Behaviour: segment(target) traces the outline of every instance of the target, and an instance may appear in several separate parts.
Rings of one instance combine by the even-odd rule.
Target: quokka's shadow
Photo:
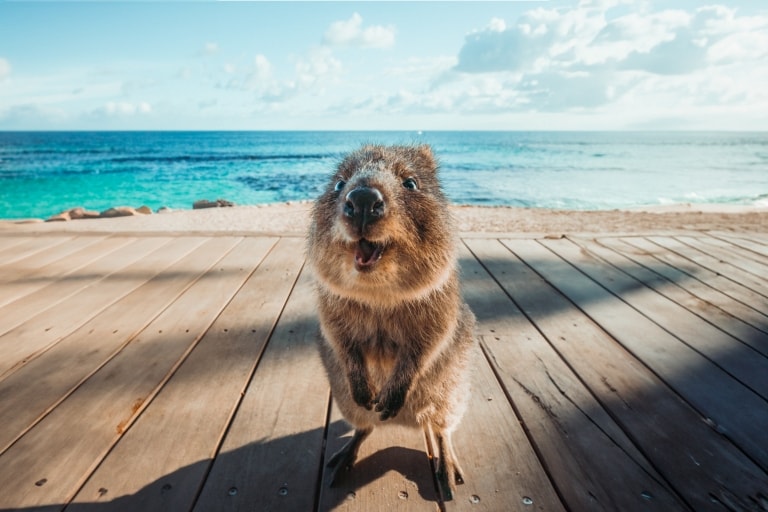
[[[222,452],[213,460],[202,460],[186,466],[155,480],[131,495],[112,496],[106,487],[100,489],[100,495],[75,503],[59,503],[33,509],[49,512],[60,510],[90,512],[193,510],[203,512],[222,510],[296,511],[331,510],[350,500],[365,501],[364,497],[356,495],[360,490],[390,472],[397,472],[403,477],[404,485],[380,491],[391,492],[397,498],[407,500],[417,493],[423,500],[437,502],[438,498],[426,451],[396,446],[387,447],[359,459],[351,469],[341,477],[334,487],[329,486],[330,476],[324,465],[335,450],[346,442],[349,436],[333,437],[350,430],[341,420],[329,424],[327,443],[323,439],[327,432],[320,428],[272,440],[253,442],[230,452]]]

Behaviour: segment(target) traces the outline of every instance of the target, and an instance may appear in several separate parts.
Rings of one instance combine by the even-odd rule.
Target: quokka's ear
[[[431,146],[427,144],[422,144],[415,148],[416,155],[419,160],[421,165],[419,167],[425,170],[428,169],[433,171],[437,171],[437,162],[433,153]]]
[[[417,146],[418,151],[423,157],[427,158],[434,159],[434,155],[431,146],[428,144],[422,144]]]

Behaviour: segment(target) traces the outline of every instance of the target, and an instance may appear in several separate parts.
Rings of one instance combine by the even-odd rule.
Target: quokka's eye
[[[337,181],[334,187],[334,190],[337,192],[341,191],[344,187],[346,184],[346,182],[342,180],[338,180],[340,181]]]
[[[404,188],[408,189],[409,190],[416,190],[418,189],[418,185],[415,179],[413,178],[406,178],[408,179],[404,180],[402,184]]]

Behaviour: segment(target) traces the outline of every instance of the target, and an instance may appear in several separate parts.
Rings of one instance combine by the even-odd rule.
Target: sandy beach
[[[743,207],[728,205],[706,205],[683,204],[670,206],[604,211],[577,211],[507,207],[451,206],[460,233],[533,233],[556,236],[571,233],[638,233],[651,231],[706,230],[731,230],[765,232],[768,228],[768,208]],[[258,233],[301,234],[307,230],[311,202],[294,202],[267,205],[185,210],[117,218],[76,220],[61,222],[44,222],[40,220],[14,220],[0,221],[0,232],[79,232],[124,233],[129,232],[152,233]]]

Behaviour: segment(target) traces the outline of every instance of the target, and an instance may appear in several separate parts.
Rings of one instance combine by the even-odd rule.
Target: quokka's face
[[[437,165],[429,146],[398,146],[392,147],[366,146],[346,156],[329,180],[313,211],[313,225],[310,236],[310,249],[318,252],[312,257],[322,278],[340,288],[365,287],[366,293],[372,288],[392,287],[399,288],[420,288],[446,266],[446,261],[453,256],[451,226],[445,199],[437,179]]]

